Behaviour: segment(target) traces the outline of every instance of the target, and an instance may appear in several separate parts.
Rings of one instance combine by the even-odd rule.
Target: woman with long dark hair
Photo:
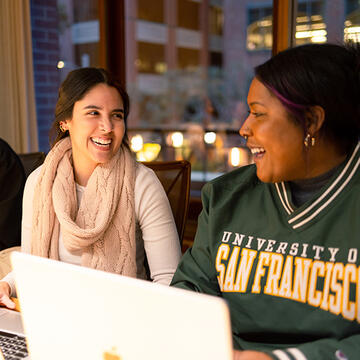
[[[95,68],[82,68],[70,72],[60,88],[55,111],[55,119],[51,131],[52,147],[43,165],[34,171],[27,180],[24,191],[22,229],[22,251],[37,255],[132,277],[145,278],[144,258],[146,254],[152,280],[166,285],[170,283],[181,254],[177,232],[168,200],[161,184],[152,170],[137,162],[129,149],[126,131],[126,122],[129,111],[129,99],[127,94],[106,70]],[[11,273],[0,282],[0,303],[10,307],[14,306],[8,297],[16,294]]]

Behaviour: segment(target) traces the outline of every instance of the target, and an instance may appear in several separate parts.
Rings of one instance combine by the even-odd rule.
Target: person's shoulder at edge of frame
[[[0,150],[1,154],[8,156],[11,154],[16,154],[12,148],[4,139],[0,138]]]
[[[0,157],[1,165],[6,168],[11,168],[9,167],[16,169],[17,172],[21,171],[23,174],[24,181],[25,179],[25,173],[22,162],[21,161],[18,155],[14,150],[9,144],[8,142],[1,138],[0,139]]]

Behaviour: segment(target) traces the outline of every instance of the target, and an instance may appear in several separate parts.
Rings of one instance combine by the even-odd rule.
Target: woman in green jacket
[[[231,315],[235,360],[297,360],[360,359],[360,144],[360,47],[355,45],[310,44],[286,50],[257,67],[248,94],[249,115],[241,127],[240,131],[253,155],[254,164],[240,168],[208,183],[202,191],[203,210],[199,218],[194,246],[183,256],[172,282],[174,286],[223,297],[228,303]]]

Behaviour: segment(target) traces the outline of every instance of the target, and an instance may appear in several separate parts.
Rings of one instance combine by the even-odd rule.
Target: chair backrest
[[[168,197],[173,214],[179,236],[180,244],[182,244],[188,211],[190,194],[191,166],[190,162],[184,160],[179,161],[175,161],[161,162],[157,161],[153,162],[143,162],[143,164],[149,167],[155,172],[163,186]]]
[[[46,156],[44,152],[33,152],[31,153],[22,153],[18,154],[19,157],[23,165],[25,172],[27,178],[29,174],[43,163]]]
[[[14,246],[16,247],[7,248],[0,251],[0,279],[1,279],[9,273],[12,269],[10,258],[10,254],[14,251],[21,251],[21,247],[19,246]]]

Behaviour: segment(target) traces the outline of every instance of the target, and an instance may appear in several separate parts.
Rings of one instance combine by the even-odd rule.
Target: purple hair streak
[[[287,110],[288,112],[294,116],[296,120],[300,121],[301,125],[303,122],[304,116],[304,112],[308,106],[295,103],[289,100],[284,96],[278,92],[275,88],[266,84],[264,84],[270,91],[272,93],[277,97]]]

